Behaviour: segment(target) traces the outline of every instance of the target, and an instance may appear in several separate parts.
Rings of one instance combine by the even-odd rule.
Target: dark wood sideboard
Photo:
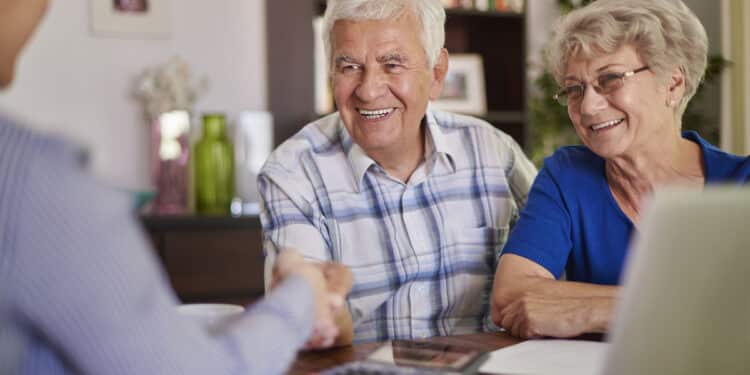
[[[228,217],[202,216],[161,216],[143,215],[141,221],[155,248],[173,287],[181,301],[186,303],[205,302],[217,302],[247,304],[261,297],[264,291],[262,242],[260,222],[258,216]]]

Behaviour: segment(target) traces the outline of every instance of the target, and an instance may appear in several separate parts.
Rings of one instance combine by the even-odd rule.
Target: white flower
[[[134,95],[144,106],[145,111],[151,120],[157,119],[160,114],[169,111],[179,109],[191,111],[200,93],[208,89],[208,80],[205,76],[196,83],[192,83],[190,67],[180,58],[175,56],[166,63],[155,67],[146,68],[137,79],[134,91]]]

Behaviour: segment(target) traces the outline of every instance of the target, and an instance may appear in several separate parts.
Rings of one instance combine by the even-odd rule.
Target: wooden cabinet
[[[481,55],[483,62],[488,113],[483,116],[479,116],[510,135],[522,146],[526,146],[528,134],[526,122],[525,18],[523,14],[508,12],[493,12],[451,9],[447,11],[446,28],[446,47],[451,54],[470,53]]]
[[[485,12],[470,10],[448,9],[447,13],[446,30],[446,46],[450,53],[475,53],[482,56],[484,64],[485,83],[488,111],[486,115],[481,117],[512,136],[523,146],[527,145],[528,129],[526,121],[526,99],[525,48],[526,42],[524,14],[505,12]],[[318,117],[314,110],[314,51],[312,21],[315,16],[320,15],[325,7],[325,1],[274,0],[267,2],[267,33],[269,80],[269,106],[275,118],[276,143],[281,142],[296,132],[308,122]]]
[[[142,222],[151,239],[166,270],[173,288],[183,302],[222,302],[246,304],[263,295],[263,260],[260,222],[257,217],[205,217],[143,216]]]

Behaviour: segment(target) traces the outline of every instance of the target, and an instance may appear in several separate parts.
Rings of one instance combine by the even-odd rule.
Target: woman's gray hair
[[[582,8],[572,11],[559,20],[554,30],[552,39],[547,50],[547,63],[556,80],[561,83],[569,62],[572,58],[582,57],[587,59],[616,52],[620,48],[626,45],[632,45],[640,57],[658,77],[666,78],[676,66],[681,68],[685,77],[685,94],[677,107],[676,113],[681,116],[704,76],[707,61],[708,41],[705,29],[694,13],[680,0],[598,0]]]
[[[323,39],[326,55],[330,62],[332,51],[332,30],[336,21],[341,20],[360,21],[394,19],[409,11],[421,22],[421,39],[429,67],[432,68],[436,64],[440,51],[444,44],[445,36],[444,26],[446,17],[444,9],[440,0],[328,0],[323,22]]]

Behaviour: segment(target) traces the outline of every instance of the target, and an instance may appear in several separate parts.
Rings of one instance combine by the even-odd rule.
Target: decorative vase
[[[184,214],[188,212],[189,196],[188,192],[189,172],[189,140],[190,118],[188,111],[182,110],[177,110],[163,113],[152,123],[151,167],[153,181],[156,188],[156,196],[151,212],[158,214]]]
[[[223,114],[205,114],[203,118],[202,137],[195,145],[194,152],[194,168],[196,204],[196,210],[199,214],[218,215],[229,215],[231,202],[234,196],[234,172],[233,149],[232,145],[227,137],[226,131],[225,118]]]

